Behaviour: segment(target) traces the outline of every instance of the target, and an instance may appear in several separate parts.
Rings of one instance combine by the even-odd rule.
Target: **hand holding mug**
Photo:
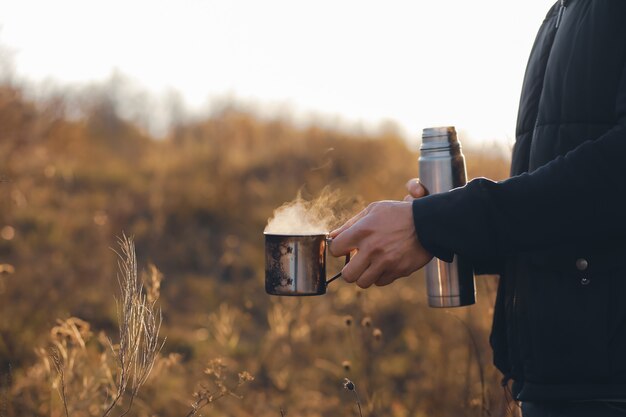
[[[342,271],[342,275],[347,282],[355,282],[360,288],[367,288],[374,284],[379,286],[388,285],[398,278],[409,275],[422,267],[432,259],[432,255],[423,248],[418,239],[414,228],[411,202],[405,201],[382,201],[371,204],[341,227],[329,233],[333,241],[329,249],[334,256],[343,256],[356,249],[356,253]]]

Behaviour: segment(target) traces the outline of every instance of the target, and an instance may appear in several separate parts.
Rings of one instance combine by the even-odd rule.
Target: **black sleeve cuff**
[[[412,202],[413,219],[417,237],[422,246],[435,257],[447,262],[452,262],[454,254],[449,248],[445,248],[436,244],[436,237],[438,233],[445,233],[440,222],[436,221],[439,204],[435,203],[441,198],[439,194],[416,199]]]

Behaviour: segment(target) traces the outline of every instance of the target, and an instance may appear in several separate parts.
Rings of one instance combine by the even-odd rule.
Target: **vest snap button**
[[[579,271],[583,271],[587,269],[589,264],[587,260],[583,258],[581,258],[576,260],[576,267]]]
[[[581,284],[584,286],[588,285],[590,283],[590,279],[589,279],[585,277],[581,279]]]

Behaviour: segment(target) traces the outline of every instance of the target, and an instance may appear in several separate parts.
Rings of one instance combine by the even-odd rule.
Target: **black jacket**
[[[413,212],[417,235],[423,246],[437,257],[449,261],[455,253],[473,262],[477,271],[501,273],[491,339],[496,367],[515,381],[514,390],[520,400],[626,399],[626,0],[571,0],[558,2],[549,12],[540,29],[529,59],[520,104],[510,179],[497,183],[484,179],[473,180],[465,187],[413,201]]]

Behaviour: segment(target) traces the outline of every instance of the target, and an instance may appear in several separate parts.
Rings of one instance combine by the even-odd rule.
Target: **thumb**
[[[406,183],[406,187],[410,195],[414,198],[420,198],[428,195],[428,191],[420,181],[419,178],[413,178]]]

